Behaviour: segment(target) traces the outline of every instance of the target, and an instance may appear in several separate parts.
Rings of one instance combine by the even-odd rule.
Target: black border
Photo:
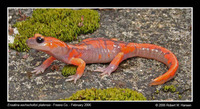
[[[143,107],[154,108],[160,105],[165,104],[180,104],[178,105],[185,104],[189,104],[193,105],[190,107],[193,107],[198,106],[198,102],[200,99],[199,92],[200,92],[198,88],[199,86],[197,82],[199,75],[199,71],[195,70],[197,63],[197,58],[199,58],[199,56],[195,50],[196,47],[198,42],[197,37],[200,37],[197,34],[200,29],[196,26],[199,26],[199,11],[197,10],[199,5],[200,5],[200,1],[196,0],[197,1],[185,0],[178,0],[156,1],[148,0],[150,1],[138,1],[136,2],[135,0],[129,1],[110,1],[112,3],[107,3],[108,1],[104,1],[100,0],[96,2],[97,1],[91,1],[87,0],[81,1],[60,1],[46,0],[42,1],[36,0],[29,0],[21,2],[22,1],[17,0],[15,1],[0,1],[1,13],[1,19],[2,17],[1,23],[3,26],[1,24],[1,31],[3,31],[2,37],[5,39],[3,47],[4,53],[3,60],[6,63],[2,65],[4,69],[6,70],[1,72],[1,84],[3,92],[3,96],[1,96],[2,99],[0,107],[11,108],[10,104],[41,104],[49,104],[53,105],[54,102],[7,102],[7,82],[6,77],[7,79],[7,58],[4,58],[5,57],[7,57],[7,36],[7,23],[7,7],[84,7],[136,7],[193,7],[193,102],[88,102],[92,105],[91,107],[95,108],[111,106],[111,108],[117,107],[121,106],[125,108],[129,108],[128,105],[131,108],[138,107],[142,108]],[[78,104],[89,103],[87,102],[56,102],[56,104],[68,104],[73,103]],[[22,108],[28,108],[26,107],[19,107]],[[51,107],[54,108],[59,108],[57,107]],[[167,107],[169,106],[165,106],[165,108]],[[69,107],[65,107],[63,108],[67,108]]]

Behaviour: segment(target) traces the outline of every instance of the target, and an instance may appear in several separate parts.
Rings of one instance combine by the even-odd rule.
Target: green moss
[[[177,99],[181,99],[182,97],[182,96],[179,91],[177,91],[176,87],[178,87],[178,85],[167,85],[163,86],[161,89],[157,89],[153,95],[152,98],[153,101],[155,99],[154,95],[158,94],[162,91],[167,92],[165,93],[170,93],[168,92],[173,93],[177,96]]]
[[[163,91],[168,92],[168,91],[172,92],[172,93],[176,91],[176,87],[173,85],[166,85],[163,87]]]
[[[158,94],[160,91],[157,89],[155,93]]]
[[[146,96],[145,98],[142,94],[127,88],[126,89],[120,88],[116,88],[100,89],[93,88],[89,89],[79,90],[70,97],[62,100],[146,100]]]
[[[27,38],[32,37],[33,37],[35,33],[39,33],[45,36],[49,36],[57,38],[60,40],[65,41],[69,41],[76,40],[78,35],[83,34],[91,33],[95,31],[99,26],[99,20],[100,20],[98,12],[94,10],[86,9],[75,10],[69,9],[35,9],[33,12],[32,17],[28,18],[24,21],[18,22],[13,26],[18,28],[20,36],[21,39],[16,38],[13,44],[9,44],[9,47],[14,49],[18,51],[27,51],[28,49],[27,45],[25,43]]]
[[[182,97],[182,95],[178,95],[179,99],[183,98]]]
[[[15,39],[13,43],[11,43],[13,44],[9,43],[9,47],[14,49],[18,51],[28,51],[30,49],[26,44],[25,42],[27,41],[24,39],[27,39],[26,35],[25,37],[23,37],[18,34],[15,36]]]
[[[67,76],[74,75],[76,73],[77,67],[78,66],[70,65],[65,65],[62,70],[62,75],[65,77],[69,77]]]

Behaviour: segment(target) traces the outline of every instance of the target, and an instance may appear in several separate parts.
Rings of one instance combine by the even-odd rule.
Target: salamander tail
[[[164,83],[172,79],[175,75],[178,68],[178,61],[176,60],[174,60],[172,65],[170,67],[168,71],[162,75],[156,78],[151,82],[150,83],[149,85],[151,86],[154,85],[159,85]]]

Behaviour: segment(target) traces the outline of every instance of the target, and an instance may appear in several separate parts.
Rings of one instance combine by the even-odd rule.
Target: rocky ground
[[[187,8],[188,9],[122,9],[102,10],[98,10],[100,17],[100,28],[91,34],[81,35],[77,38],[81,40],[91,37],[97,37],[116,38],[122,41],[140,43],[146,43],[155,44],[166,48],[172,51],[176,55],[179,62],[179,68],[175,77],[175,78],[162,85],[149,87],[149,82],[160,75],[167,71],[167,66],[162,63],[154,60],[136,57],[125,60],[119,65],[118,69],[109,76],[104,78],[100,77],[98,72],[92,71],[99,67],[105,67],[109,64],[88,64],[85,69],[85,72],[82,77],[78,80],[76,84],[72,82],[65,82],[66,78],[61,75],[62,68],[65,64],[56,60],[52,65],[60,65],[59,71],[53,70],[50,67],[42,74],[35,76],[30,73],[34,67],[39,66],[43,61],[49,57],[47,54],[31,49],[28,53],[24,52],[17,52],[14,50],[9,49],[8,60],[9,58],[8,65],[8,100],[55,100],[68,97],[78,90],[89,88],[105,88],[112,87],[129,88],[142,93],[149,100],[192,100],[192,75],[191,66],[192,62],[191,60],[192,56],[191,45],[192,47],[191,38],[192,29],[191,25],[191,9]],[[12,25],[21,17],[17,14],[18,10],[14,9],[9,9],[9,24]],[[166,85],[172,85],[176,87],[176,92],[164,92],[162,87]],[[22,9],[21,12],[26,14],[31,17],[32,9]],[[78,41],[73,41],[72,43],[78,43]]]

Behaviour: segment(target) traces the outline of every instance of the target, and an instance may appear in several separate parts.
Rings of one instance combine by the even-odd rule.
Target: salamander
[[[107,75],[109,75],[116,70],[119,65],[122,61],[132,57],[141,57],[150,59],[154,59],[161,62],[165,64],[169,69],[167,72],[160,76],[152,80],[149,85],[151,86],[154,85],[159,85],[164,83],[168,81],[174,77],[178,68],[179,64],[177,59],[175,55],[169,50],[160,46],[151,44],[141,43],[133,43],[131,42],[129,43],[121,41],[117,41],[116,39],[98,38],[89,38],[84,40],[77,44],[67,44],[55,38],[51,37],[46,37],[40,34],[36,33],[34,36],[26,40],[27,45],[31,48],[44,52],[50,55],[50,57],[44,61],[41,65],[35,68],[32,72],[38,74],[44,72],[46,68],[50,66],[53,61],[57,59],[58,60],[63,62],[67,64],[72,64],[76,66],[78,66],[77,69],[76,74],[68,77],[65,81],[74,81],[74,83],[83,75],[86,64],[91,63],[111,63],[105,68],[98,68],[94,71],[98,72],[102,72],[101,74],[102,76]]]

